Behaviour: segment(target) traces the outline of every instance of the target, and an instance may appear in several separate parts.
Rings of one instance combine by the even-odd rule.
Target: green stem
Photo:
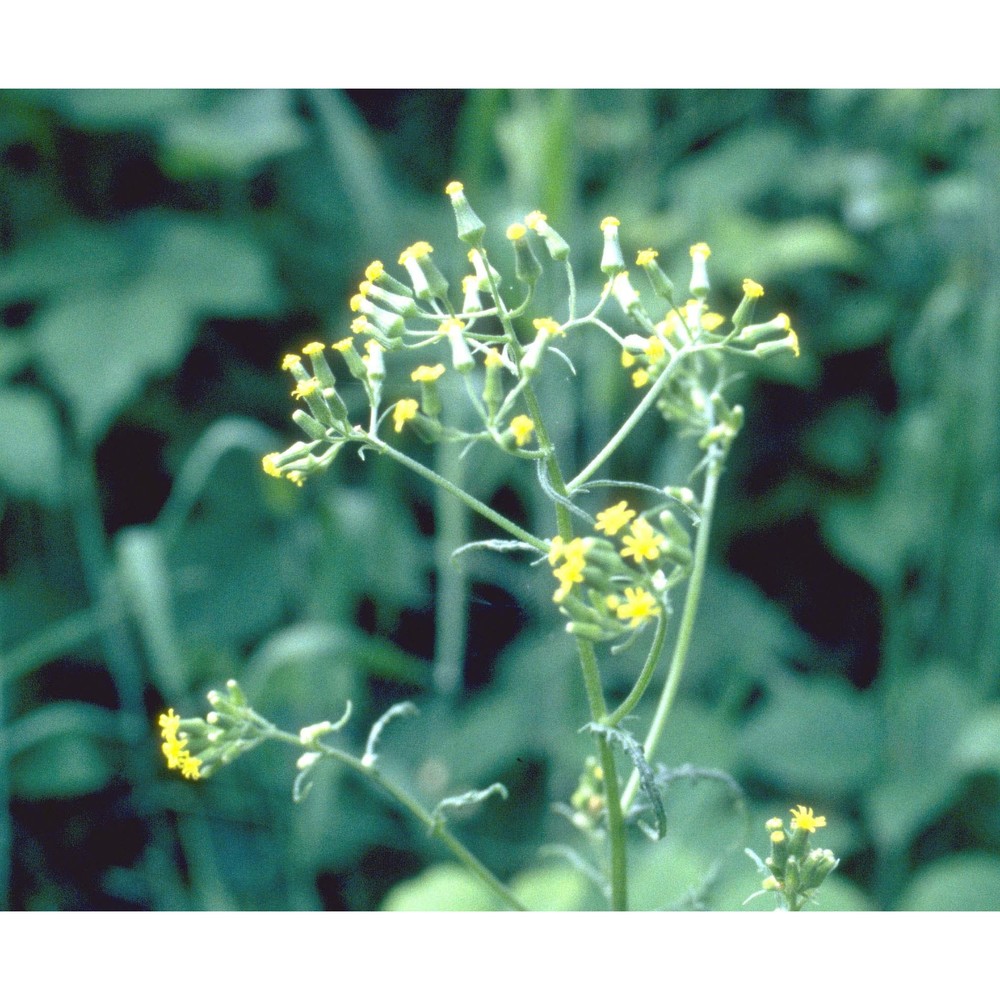
[[[611,897],[612,910],[627,910],[627,865],[624,816],[619,800],[617,768],[612,750],[605,736],[598,735],[596,739],[604,776],[609,834]],[[568,498],[569,493],[532,385],[528,381],[524,386],[523,395],[535,427],[535,431],[550,484],[557,494]],[[592,720],[598,721],[608,714],[593,643],[578,638],[577,647]],[[480,248],[489,276],[491,291],[500,319],[508,338],[508,346],[520,373],[521,347],[488,265],[484,248]],[[562,538],[571,538],[573,533],[569,511],[560,504],[555,504],[558,533]]]
[[[458,861],[469,871],[502,899],[510,909],[522,911],[527,909],[521,901],[473,854],[446,828],[445,824],[436,818],[405,790],[372,766],[367,766],[359,759],[341,750],[318,743],[317,748],[327,757],[335,760],[371,780],[417,819],[431,835],[439,839]],[[298,736],[272,727],[266,731],[267,736],[303,748]]]
[[[461,501],[449,492],[435,491],[435,510],[437,526],[434,543],[434,553],[436,573],[434,685],[437,692],[448,697],[460,690],[466,646],[466,620],[468,608],[468,583],[463,561],[452,560],[452,553],[467,541],[467,521],[466,510]],[[443,442],[436,446],[435,453],[438,475],[458,486],[462,479],[463,465],[459,460],[457,446]]]
[[[629,694],[616,710],[603,720],[605,725],[615,727],[632,712],[642,697],[653,677],[664,643],[666,632],[666,615],[661,613],[658,617],[653,641],[641,672]]]
[[[666,682],[644,744],[644,754],[647,760],[651,759],[657,747],[678,688],[689,650],[699,603],[707,559],[712,517],[723,461],[721,449],[715,445],[710,453],[701,506],[701,515],[695,547],[692,571],[687,590],[682,616]],[[638,772],[634,771],[630,778],[621,802],[623,809],[627,810],[634,800],[639,784]]]
[[[643,398],[618,430],[584,469],[566,485],[570,493],[574,492],[590,478],[596,471],[618,448],[658,398],[664,386],[673,375],[682,360],[694,351],[689,348],[681,348],[669,362]]]
[[[448,492],[459,499],[474,511],[515,537],[543,553],[548,553],[549,549],[548,543],[536,537],[457,486],[433,471],[402,452],[398,451],[381,439],[366,437],[365,442],[372,447],[403,465],[429,481],[439,488]]]

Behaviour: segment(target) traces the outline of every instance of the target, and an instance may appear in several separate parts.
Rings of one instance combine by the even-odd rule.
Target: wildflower
[[[347,337],[330,345],[334,349],[342,353],[347,351],[353,344],[353,337]]]
[[[306,379],[299,380],[295,388],[291,394],[294,398],[303,398],[315,392],[320,388],[318,380],[314,377]]]
[[[660,609],[655,597],[641,587],[625,587],[625,600],[619,604],[616,609],[617,617],[624,620],[629,620],[630,627],[635,628],[649,618],[659,615]]]
[[[400,256],[398,263],[405,266],[408,260],[416,260],[426,256],[433,251],[433,247],[426,241],[419,241],[404,249]]]
[[[310,342],[301,349],[303,354],[310,355],[320,354],[324,349],[324,345],[319,342]]]
[[[627,503],[624,500],[598,513],[596,521],[596,529],[609,536],[613,536],[630,521],[635,517],[636,512],[628,508]]]
[[[665,542],[664,537],[655,531],[645,519],[640,517],[632,525],[632,534],[624,536],[624,544],[621,551],[622,556],[635,558],[636,563],[640,564],[645,560],[654,560],[659,557],[661,549]]]
[[[263,471],[268,475],[277,478],[281,478],[282,474],[276,463],[276,459],[280,457],[279,453],[270,453],[262,457],[262,463]],[[161,726],[163,719],[161,715]]]
[[[393,415],[394,423],[394,429],[397,434],[401,432],[405,423],[416,416],[418,408],[418,403],[416,399],[409,398],[401,400],[396,404]]]
[[[691,294],[702,299],[707,295],[710,288],[706,264],[707,260],[711,253],[709,246],[704,242],[693,245],[690,249],[690,255],[692,259],[692,272],[690,284]]]
[[[282,362],[281,368],[286,371],[292,368],[301,361],[300,355],[290,354],[286,354]]]
[[[644,369],[639,369],[632,373],[632,381],[635,388],[641,388],[648,384],[650,380],[650,375],[648,370],[643,368]]]
[[[604,245],[600,267],[605,274],[612,277],[626,269],[618,234],[620,222],[617,218],[610,216],[602,220],[600,228],[604,235]]]
[[[506,236],[512,242],[515,255],[515,274],[518,280],[530,286],[534,285],[542,273],[542,268],[527,237],[527,227],[520,223],[513,223],[506,231]]]
[[[411,374],[411,380],[415,382],[427,383],[435,381],[443,375],[446,369],[444,365],[439,363],[433,366],[422,365],[415,369]]]
[[[826,819],[823,815],[818,817],[814,816],[813,809],[800,804],[791,810],[792,818],[795,829],[802,830],[810,833],[814,832],[819,828],[826,826]]]
[[[518,415],[512,419],[509,426],[514,435],[516,443],[518,447],[523,447],[527,442],[534,431],[535,425],[532,419],[525,415]]]
[[[374,260],[365,270],[365,276],[369,281],[374,282],[384,274],[384,264],[379,260]]]
[[[540,236],[545,244],[551,258],[555,260],[567,260],[570,247],[563,238],[548,224],[546,214],[536,210],[529,213],[525,218],[525,225]]]
[[[561,336],[565,337],[565,331],[552,317],[545,317],[543,318],[537,318],[533,320],[533,325],[537,331],[546,333],[551,336]]]
[[[171,707],[167,712],[160,715],[158,722],[161,732],[162,743],[161,748],[166,759],[168,768],[172,770],[179,769],[184,777],[190,780],[197,780],[200,776],[201,760],[192,756],[187,749],[187,738],[180,739],[179,727],[181,720]]]
[[[484,359],[484,364],[486,368],[496,368],[504,366],[503,358],[499,352],[494,348],[490,347],[486,351]]]
[[[445,192],[450,198],[456,219],[457,233],[460,239],[467,243],[476,244],[480,243],[487,227],[467,202],[462,182],[452,181],[445,187]]]
[[[636,259],[636,265],[644,267],[652,263],[658,256],[658,252],[653,249],[647,249],[639,252]]]
[[[564,542],[559,535],[552,540],[548,560],[553,567],[562,558],[563,564],[553,569],[553,574],[561,584],[554,594],[552,599],[557,603],[561,603],[569,593],[573,584],[583,582],[586,563],[585,556],[593,540],[581,538],[572,539],[568,542]]]
[[[745,295],[750,298],[758,298],[763,296],[764,290],[761,285],[747,277],[742,284],[742,288]]]
[[[175,738],[177,734],[180,722],[180,717],[176,715],[173,708],[168,708],[167,712],[160,715],[158,721],[164,738],[170,737]]]

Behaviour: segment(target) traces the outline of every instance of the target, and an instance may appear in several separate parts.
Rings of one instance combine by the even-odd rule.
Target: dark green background
[[[423,711],[387,732],[382,761],[426,802],[502,779],[513,797],[491,803],[455,830],[537,907],[601,906],[599,899],[561,859],[537,853],[544,842],[585,845],[548,802],[569,799],[588,749],[580,679],[543,571],[479,554],[464,562],[472,589],[463,695],[453,700],[432,693],[435,497],[423,484],[389,464],[342,455],[331,473],[298,491],[262,475],[259,456],[293,440],[284,352],[347,334],[348,299],[371,258],[393,262],[404,245],[427,238],[456,280],[465,270],[443,186],[457,176],[497,239],[508,223],[539,207],[571,242],[583,297],[599,288],[600,218],[618,215],[627,253],[652,245],[681,284],[690,243],[710,242],[714,306],[731,311],[746,275],[766,286],[768,312],[787,311],[802,340],[803,357],[756,366],[735,390],[749,416],[728,468],[695,650],[661,759],[728,769],[749,793],[751,830],[700,785],[676,790],[666,842],[634,849],[634,905],[736,908],[759,880],[740,848],[767,849],[762,820],[804,801],[830,821],[821,838],[844,862],[820,900],[826,908],[994,909],[1000,906],[1000,703],[998,685],[1000,515],[998,207],[1000,96],[982,91],[476,91],[184,91],[8,91],[0,94],[0,615],[3,781],[0,888],[9,908],[270,909],[488,905],[442,862],[432,842],[370,790],[332,768],[302,806],[290,804],[293,754],[266,746],[204,783],[185,784],[163,768],[153,721],[167,703],[188,715],[205,711],[205,691],[235,675],[260,709],[288,728],[339,715],[348,696],[357,706],[346,744],[359,750],[369,722],[396,698],[414,698]],[[623,416],[632,391],[607,351],[579,349],[583,393],[550,393],[567,466],[583,461]],[[545,536],[554,530],[531,475],[474,454],[467,472],[477,491]],[[650,417],[612,470],[621,478],[676,482],[691,454]],[[627,656],[608,670],[609,691],[625,692],[636,665]],[[390,390],[408,395],[403,370],[390,371]]]

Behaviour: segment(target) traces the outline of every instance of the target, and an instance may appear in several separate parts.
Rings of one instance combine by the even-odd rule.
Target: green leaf
[[[109,782],[114,772],[106,747],[106,741],[120,736],[119,716],[112,711],[88,704],[73,702],[56,702],[42,707],[9,723],[2,737],[10,773],[11,787],[15,795],[28,799],[39,799],[80,796],[98,790]]]
[[[166,170],[174,176],[183,179],[218,173],[250,175],[268,160],[300,148],[308,141],[308,132],[292,105],[293,96],[289,91],[272,89],[229,91],[202,101],[198,107],[191,106],[165,120],[161,131],[162,161]]]
[[[54,407],[43,394],[32,389],[14,387],[0,389],[0,481],[15,495],[38,500],[50,505],[57,503],[62,495],[62,449],[60,429]]]
[[[567,912],[587,909],[604,908],[593,886],[582,873],[571,868],[562,866],[529,869],[520,873],[511,882],[511,891],[530,911],[547,912]]]
[[[440,864],[427,869],[419,875],[396,885],[383,900],[382,909],[387,911],[452,912],[489,911],[504,909],[497,895],[462,867],[456,864]]]
[[[881,719],[871,696],[856,691],[843,681],[821,678],[805,681],[789,676],[772,686],[761,709],[752,717],[742,733],[742,749],[746,763],[800,798],[844,795],[864,788],[873,777],[879,751]]]
[[[910,911],[994,911],[1000,908],[1000,861],[994,856],[981,852],[969,851],[945,857],[919,869],[909,883],[899,902],[898,909]]]
[[[945,664],[938,664],[919,672],[913,671],[884,698],[886,734],[880,780],[867,795],[866,813],[876,842],[885,847],[902,849],[955,798],[959,790],[960,775],[955,753],[955,738],[965,727],[976,702],[967,681],[958,671]]]
[[[82,128],[97,130],[147,129],[155,126],[161,121],[170,118],[191,104],[197,96],[197,91],[182,89],[73,89],[34,93],[36,98],[56,109],[74,124]]]
[[[93,289],[59,301],[43,312],[35,327],[39,364],[46,379],[66,400],[81,434],[89,440],[98,441],[119,412],[135,398],[148,378],[172,368],[184,353],[193,334],[189,314],[172,287],[154,279],[145,278],[130,287],[114,291]]]

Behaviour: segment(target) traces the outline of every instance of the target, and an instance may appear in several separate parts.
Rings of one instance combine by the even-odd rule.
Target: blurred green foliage
[[[347,301],[366,264],[420,238],[449,247],[453,222],[442,187],[459,176],[480,214],[497,226],[542,207],[582,257],[600,257],[599,218],[614,213],[632,250],[651,245],[678,276],[691,242],[710,242],[716,304],[731,309],[740,280],[750,274],[790,313],[805,351],[742,382],[748,423],[732,452],[694,653],[660,759],[729,770],[749,791],[749,826],[711,783],[679,782],[668,800],[668,839],[637,848],[632,875],[634,906],[739,908],[758,880],[741,847],[766,848],[762,820],[803,801],[828,817],[826,844],[845,860],[820,897],[825,909],[1000,908],[1000,434],[1000,201],[1000,101],[989,91],[202,92],[89,90],[0,93],[0,869],[0,889],[9,908],[271,909],[488,908],[493,904],[378,796],[330,768],[302,806],[291,806],[289,754],[267,746],[203,783],[185,785],[163,769],[151,721],[166,704],[197,714],[207,688],[235,675],[261,711],[291,729],[356,706],[353,740],[395,697],[415,698],[422,713],[388,731],[380,759],[425,800],[504,780],[512,799],[488,802],[457,831],[533,906],[552,909],[603,906],[587,876],[541,846],[578,836],[548,804],[569,799],[587,751],[581,683],[547,589],[527,568],[481,552],[464,563],[471,592],[462,695],[434,694],[435,496],[399,470],[344,454],[330,475],[299,492],[260,474],[259,456],[292,438],[282,353],[347,331]],[[629,388],[619,372],[578,359],[583,382],[555,431],[567,456],[588,457],[623,415]],[[466,479],[497,505],[552,533],[531,477],[472,460]],[[619,478],[668,482],[687,454],[649,417],[614,469]],[[626,655],[608,678],[624,694],[635,665]]]

